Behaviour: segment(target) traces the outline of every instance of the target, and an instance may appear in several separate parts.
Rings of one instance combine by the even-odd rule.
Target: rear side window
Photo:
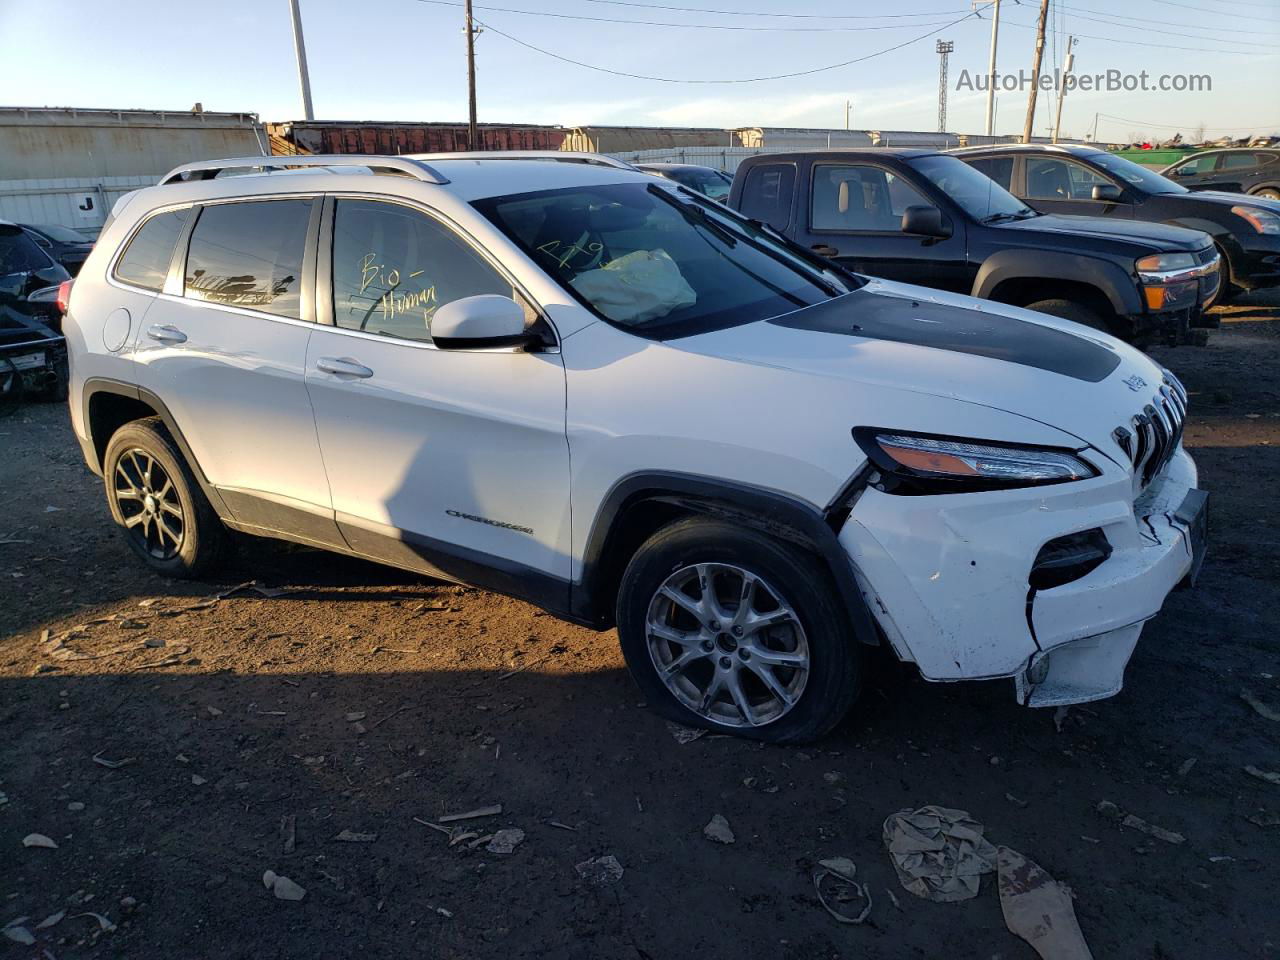
[[[175,243],[183,228],[190,213],[188,207],[158,214],[150,218],[134,236],[116,265],[115,276],[121,281],[150,290],[159,291],[163,289],[168,272]]]
[[[422,213],[395,203],[338,199],[336,206],[333,243],[333,268],[334,320],[338,327],[409,340],[430,342],[430,319],[440,306],[462,298],[484,294],[516,297],[512,285],[505,280],[464,241],[445,226]]]
[[[303,260],[312,199],[232,202],[204,207],[192,232],[185,268],[185,293],[187,297],[229,306],[248,308],[289,318],[299,319]]]
[[[1257,166],[1258,162],[1255,155],[1250,153],[1232,153],[1224,155],[1221,168],[1225,170],[1238,170],[1251,168]]]
[[[970,165],[1007,190],[1011,190],[1011,184],[1014,161],[1014,157],[995,157],[970,160]]]
[[[794,164],[764,164],[749,168],[743,187],[740,203],[740,212],[747,217],[762,221],[779,230],[783,230],[789,225],[796,173]]]

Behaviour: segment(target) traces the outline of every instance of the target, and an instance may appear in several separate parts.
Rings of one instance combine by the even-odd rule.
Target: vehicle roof
[[[722,172],[713,167],[698,164],[667,162],[638,162],[634,164],[638,169],[645,170],[661,170],[665,171],[688,170],[700,170],[709,171],[717,173]]]
[[[934,148],[916,147],[831,147],[816,149],[791,151],[753,155],[743,159],[742,164],[757,164],[780,160],[793,161],[797,159],[818,157],[842,159],[857,157],[891,159],[909,159],[926,156],[944,155],[945,151]]]
[[[487,158],[414,155],[411,159],[423,159],[448,179],[449,183],[440,187],[467,201],[497,196],[579,186],[591,186],[611,183],[635,181],[653,183],[651,176],[633,168],[617,167],[588,162],[565,161],[539,157],[521,158]]]
[[[1196,157],[1212,154],[1241,152],[1250,153],[1260,152],[1280,154],[1280,147],[1268,146],[1249,147],[1245,146],[1235,146],[1231,147],[1216,147],[1195,151],[1186,155],[1183,160],[1192,159]]]
[[[1100,148],[1091,145],[1077,144],[1039,144],[1016,143],[1012,144],[995,144],[956,148],[947,152],[954,154],[966,154],[1012,152],[1063,153],[1080,156],[1108,152]]]

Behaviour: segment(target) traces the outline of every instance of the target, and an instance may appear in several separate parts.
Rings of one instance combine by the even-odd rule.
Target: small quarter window
[[[516,298],[512,285],[501,277],[476,251],[444,225],[410,207],[386,202],[339,199],[336,204],[332,268],[335,324],[339,327],[409,340],[430,342],[430,319],[441,305],[463,298],[486,293]]]
[[[312,199],[298,199],[220,203],[203,208],[191,236],[185,271],[185,296],[223,305],[248,308],[294,319],[300,318],[300,293],[302,285],[302,266]]]
[[[793,164],[763,164],[749,168],[743,186],[740,207],[743,215],[768,224],[778,230],[785,230],[790,221],[796,171]]]
[[[147,220],[129,243],[115,268],[115,276],[121,281],[150,290],[159,291],[163,289],[168,272],[175,244],[190,213],[189,207],[158,214]]]

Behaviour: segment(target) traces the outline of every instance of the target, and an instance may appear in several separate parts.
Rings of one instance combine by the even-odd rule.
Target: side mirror
[[[1121,190],[1116,184],[1097,184],[1092,187],[1091,193],[1091,197],[1093,201],[1116,202],[1120,201],[1122,194]]]
[[[905,208],[901,221],[901,231],[906,234],[916,235],[941,239],[951,236],[951,230],[943,223],[941,211],[936,207],[928,205],[912,205]]]
[[[512,298],[499,295],[478,295],[453,301],[438,308],[432,318],[430,328],[432,341],[438,348],[448,350],[511,348],[525,348],[541,342],[541,338],[535,333],[526,329],[524,309]]]

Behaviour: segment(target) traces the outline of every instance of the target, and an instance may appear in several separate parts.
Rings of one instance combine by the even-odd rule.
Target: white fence
[[[157,183],[156,176],[114,176],[114,177],[7,180],[0,181],[0,219],[37,225],[44,224],[66,226],[81,233],[90,239],[96,238],[117,199],[127,192]]]

